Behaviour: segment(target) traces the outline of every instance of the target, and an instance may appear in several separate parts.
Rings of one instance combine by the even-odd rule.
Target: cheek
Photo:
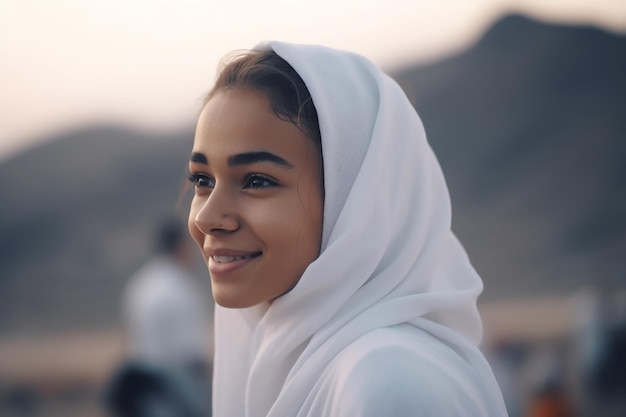
[[[319,175],[309,177],[299,185],[298,190],[299,198],[298,203],[303,217],[306,224],[307,240],[321,243],[321,238],[323,222],[323,200],[324,200],[322,187],[319,179]],[[312,170],[314,173],[319,173],[319,170]]]
[[[250,231],[257,237],[272,254],[276,254],[282,257],[286,253],[291,253],[292,256],[287,257],[293,259],[293,252],[299,244],[299,240],[304,230],[306,221],[302,205],[298,198],[294,195],[276,199],[269,199],[265,201],[257,201],[248,205],[244,205],[246,213],[242,213],[242,217]],[[281,264],[286,261],[282,260]]]
[[[291,214],[282,202],[275,202],[268,201],[267,204],[251,204],[246,212],[242,216],[246,221],[247,225],[258,238],[265,242],[266,245],[280,245],[285,239],[286,231],[292,227]]]
[[[262,232],[267,243],[279,248],[281,255],[288,253],[292,255],[286,257],[297,263],[310,262],[318,256],[321,241],[322,223],[322,207],[321,198],[314,194],[304,195],[295,194],[288,198],[284,199],[274,206],[263,210],[257,210],[249,215],[258,217],[257,225],[263,228]]]
[[[307,205],[305,209],[305,227],[303,227],[302,239],[303,239],[306,246],[306,256],[310,258],[312,257],[311,262],[318,257],[320,252],[321,246],[323,223],[323,197],[321,197],[321,192],[317,189],[318,194],[315,194],[307,201]]]

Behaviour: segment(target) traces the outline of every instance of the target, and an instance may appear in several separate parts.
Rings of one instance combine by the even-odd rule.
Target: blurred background
[[[486,288],[479,301],[485,325],[484,348],[502,388],[511,416],[624,416],[626,385],[626,187],[626,2],[619,0],[361,0],[357,1],[231,0],[0,0],[0,416],[105,416],[100,404],[102,389],[129,348],[121,310],[123,291],[130,276],[153,255],[153,232],[161,218],[173,213],[185,219],[188,199],[184,189],[187,157],[191,148],[195,118],[223,55],[233,50],[249,48],[266,39],[322,44],[358,52],[378,63],[404,87],[421,116],[448,181],[453,203],[453,226],[482,277]],[[210,305],[208,277],[198,252],[191,270]]]

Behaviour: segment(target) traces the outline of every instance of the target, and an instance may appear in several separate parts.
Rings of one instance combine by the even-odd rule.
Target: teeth
[[[241,256],[215,256],[216,255],[212,256],[212,258],[215,262],[220,263],[226,263],[231,262],[242,259],[252,257],[251,255]]]

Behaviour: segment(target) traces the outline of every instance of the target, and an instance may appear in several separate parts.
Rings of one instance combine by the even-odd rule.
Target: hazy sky
[[[316,43],[355,51],[364,54],[387,69],[408,62],[431,60],[467,46],[495,19],[506,11],[515,10],[555,21],[593,23],[621,33],[626,33],[626,0],[250,0],[0,0],[0,160],[44,138],[52,132],[99,121],[119,122],[145,129],[173,129],[193,122],[203,95],[210,88],[220,57],[232,50],[252,47],[261,40],[272,39],[304,43]]]

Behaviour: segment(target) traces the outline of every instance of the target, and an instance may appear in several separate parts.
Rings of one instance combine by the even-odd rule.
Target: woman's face
[[[221,306],[233,308],[246,308],[265,301],[270,302],[294,287],[308,265],[318,257],[320,251],[323,207],[323,191],[321,183],[321,158],[316,145],[293,124],[280,119],[272,113],[269,102],[263,94],[248,88],[216,93],[205,106],[199,117],[189,166],[195,191],[191,206],[188,225],[191,235],[201,249],[210,273],[214,299]]]

